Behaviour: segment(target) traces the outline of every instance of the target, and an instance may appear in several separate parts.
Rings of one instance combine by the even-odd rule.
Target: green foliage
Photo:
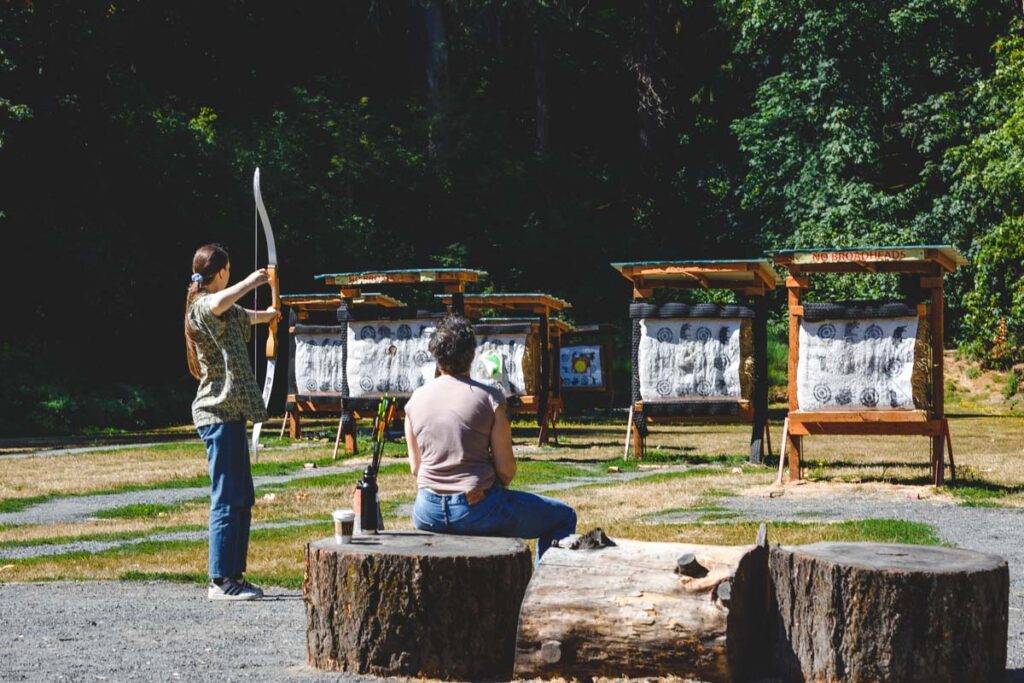
[[[942,163],[943,174],[951,180],[950,192],[937,199],[929,221],[946,227],[951,241],[964,247],[973,262],[970,270],[954,280],[953,307],[964,309],[961,348],[969,355],[990,365],[1005,366],[1024,357],[1024,208],[1020,190],[1024,175],[1019,161],[1024,151],[1024,41],[1019,34],[1021,23],[1013,24],[1014,34],[996,40],[992,48],[996,63],[992,74],[972,84],[969,112],[979,112],[963,121],[972,134],[964,143],[949,149]]]
[[[175,512],[182,508],[182,504],[172,504],[138,503],[97,511],[94,516],[105,519],[150,519],[158,517],[161,514],[167,514]]]
[[[1006,376],[1002,393],[1004,397],[1008,399],[1017,394],[1021,387],[1021,376],[1015,372],[1009,372]]]
[[[313,273],[431,264],[483,267],[493,291],[546,290],[572,301],[577,322],[613,322],[625,330],[628,289],[608,261],[756,256],[769,247],[951,242],[977,263],[948,279],[949,332],[973,356],[1001,365],[1020,359],[1024,336],[1021,254],[1024,58],[1014,4],[1004,0],[717,0],[712,3],[500,3],[476,1],[444,4],[448,71],[441,89],[428,82],[423,3],[333,3],[303,15],[280,5],[123,3],[89,10],[70,3],[10,3],[0,26],[0,173],[8,179],[0,219],[7,239],[9,279],[32,290],[10,301],[8,318],[19,329],[0,349],[0,435],[120,430],[186,421],[194,384],[184,369],[180,317],[193,249],[210,240],[227,244],[238,274],[265,258],[252,244],[250,177],[258,164],[277,240],[285,292],[310,291]],[[812,296],[827,299],[908,296],[908,284],[890,276],[824,278]],[[617,380],[625,380],[626,343],[613,360]],[[773,383],[780,383],[780,348],[772,346]],[[279,381],[270,407],[279,411],[285,390]],[[780,295],[772,328],[785,317]],[[698,299],[721,300],[722,293],[698,293]],[[400,298],[424,304],[424,292]]]

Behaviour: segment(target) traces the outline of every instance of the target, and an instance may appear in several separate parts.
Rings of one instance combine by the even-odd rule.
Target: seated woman
[[[417,529],[434,532],[471,535],[537,538],[537,559],[550,547],[552,542],[576,532],[576,513],[571,507],[557,500],[507,488],[516,473],[510,425],[502,392],[470,378],[469,374],[476,347],[476,339],[470,323],[461,316],[448,316],[439,323],[428,346],[442,374],[429,381],[413,393],[405,408],[405,428],[411,472],[417,479],[418,493],[413,512],[413,522]]]

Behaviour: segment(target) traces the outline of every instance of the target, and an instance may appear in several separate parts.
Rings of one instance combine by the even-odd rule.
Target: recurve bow
[[[268,282],[272,292],[272,305],[276,311],[280,312],[280,293],[277,266],[276,244],[265,206],[261,196],[259,168],[257,166],[253,179],[253,188],[256,207],[259,221],[262,225],[267,244],[268,260],[267,270],[269,278]],[[276,318],[269,322],[266,349],[267,365],[262,395],[263,405],[268,406],[275,376],[277,353],[277,333],[278,323]],[[259,440],[262,423],[257,423],[253,425],[252,440],[252,450],[254,459],[258,461],[259,455]]]

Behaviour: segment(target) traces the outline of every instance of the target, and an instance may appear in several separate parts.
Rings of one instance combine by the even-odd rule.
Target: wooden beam
[[[848,423],[895,423],[916,422],[921,423],[928,422],[929,418],[926,412],[922,410],[888,410],[866,411],[798,411],[789,412],[790,427],[796,424],[811,422]]]
[[[920,287],[923,289],[931,289],[944,287],[943,286],[944,281],[942,276],[929,276],[920,278]]]
[[[789,311],[790,315],[795,316],[803,317],[805,313],[804,314],[804,309],[803,305],[799,305],[795,306],[789,306]]]
[[[789,435],[794,436],[835,435],[858,435],[871,436],[875,435],[898,436],[926,436],[934,438],[942,435],[941,421],[929,421],[927,422],[813,422],[790,423]]]
[[[807,276],[789,275],[786,279],[786,287],[791,289],[796,288],[811,288],[810,280]]]
[[[939,250],[929,250],[928,253],[929,257],[937,263],[948,272],[954,272],[956,269],[956,264]]]

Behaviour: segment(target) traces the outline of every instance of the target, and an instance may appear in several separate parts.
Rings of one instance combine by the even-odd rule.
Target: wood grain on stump
[[[542,558],[524,598],[516,646],[515,677],[632,677],[672,675],[713,682],[754,679],[766,670],[767,658],[765,634],[768,614],[767,549],[756,546],[730,547],[616,540],[618,547],[575,551],[553,547]]]
[[[508,676],[512,668],[518,612],[532,570],[530,549],[520,539],[441,535],[418,532],[384,532],[375,536],[356,536],[351,544],[337,544],[333,538],[309,543],[306,548],[306,570],[303,588],[307,619],[307,655],[310,664],[320,669],[389,676],[396,675],[467,679]]]
[[[1005,679],[1008,607],[1008,570],[1006,560],[994,555],[941,547],[859,543],[819,543],[804,546],[771,548],[769,565],[776,606],[773,653],[776,672],[785,681],[1000,681]]]

